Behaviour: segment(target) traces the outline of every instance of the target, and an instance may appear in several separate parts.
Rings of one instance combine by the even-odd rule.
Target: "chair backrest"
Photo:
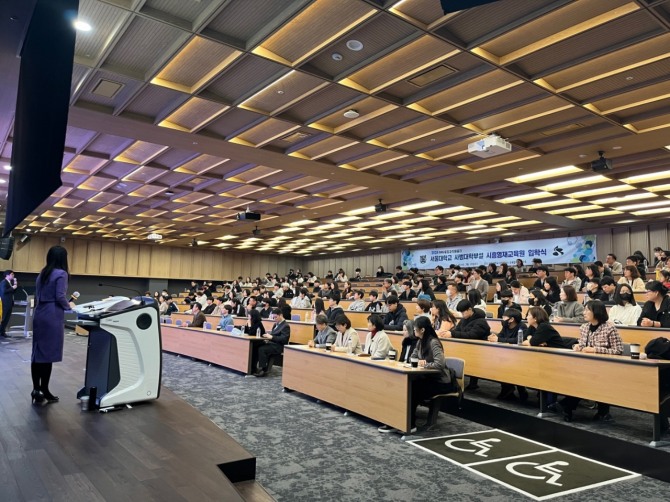
[[[225,330],[229,332],[232,332],[234,328],[234,325],[232,324],[228,324],[230,325],[225,326]]]
[[[191,325],[191,321],[185,321],[184,325],[187,327],[189,327]]]
[[[210,322],[205,322],[203,326],[204,330],[205,329],[211,330],[212,328],[212,326]]]
[[[292,314],[291,316],[291,320],[294,321],[300,321],[301,319],[301,318],[300,314]]]
[[[630,343],[623,343],[623,351],[622,355],[630,357],[631,352],[630,347]]]
[[[446,357],[446,366],[454,371],[456,376],[459,387],[463,390],[464,388],[464,376],[465,372],[464,370],[465,364],[465,360],[460,358]]]
[[[172,319],[170,318],[166,318],[165,320],[165,324],[172,324]]]
[[[178,319],[177,321],[176,319],[175,325],[178,326],[182,326],[183,323],[182,320]]]

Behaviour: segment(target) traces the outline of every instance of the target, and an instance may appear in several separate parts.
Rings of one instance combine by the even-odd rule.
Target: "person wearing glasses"
[[[667,296],[668,290],[660,281],[652,281],[646,284],[646,297],[647,301],[643,305],[641,314],[637,322],[637,326],[660,328],[670,328],[670,298]]]

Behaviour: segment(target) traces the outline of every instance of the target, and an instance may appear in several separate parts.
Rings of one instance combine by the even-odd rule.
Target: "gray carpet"
[[[451,464],[401,441],[398,435],[377,433],[377,424],[358,416],[344,416],[341,410],[297,393],[282,393],[281,368],[274,368],[270,377],[265,379],[247,378],[221,368],[166,354],[164,358],[164,384],[199,409],[257,457],[257,478],[277,500],[295,501],[334,500],[422,500],[435,497],[463,501],[509,501],[525,498],[520,494]],[[668,484],[642,476],[636,479],[561,497],[565,501],[640,500],[666,500]],[[435,437],[489,428],[442,413],[436,428],[415,437]],[[483,381],[478,399],[495,399],[499,386]],[[419,407],[419,424],[428,411]],[[612,428],[627,427],[617,421]],[[528,405],[527,413],[537,413]],[[514,403],[501,403],[506,407]]]

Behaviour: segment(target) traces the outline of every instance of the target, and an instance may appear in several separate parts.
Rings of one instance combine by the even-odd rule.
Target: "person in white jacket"
[[[384,325],[382,317],[376,314],[371,314],[367,319],[369,332],[366,339],[363,352],[370,355],[372,359],[386,359],[391,346],[391,344],[387,334],[383,331]]]
[[[636,326],[642,310],[640,305],[636,304],[632,288],[627,284],[618,284],[614,296],[615,305],[610,308],[609,313],[609,320],[617,324]]]

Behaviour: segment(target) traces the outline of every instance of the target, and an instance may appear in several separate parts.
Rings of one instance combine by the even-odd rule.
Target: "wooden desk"
[[[238,336],[214,330],[207,330],[196,328],[177,327],[173,325],[161,325],[162,341],[162,350],[191,357],[212,363],[247,374],[252,374],[252,364],[253,344],[261,343],[263,339],[247,336]]]
[[[457,339],[443,339],[442,343],[447,355],[464,359],[466,373],[476,377],[530,387],[569,396],[573,396],[646,412],[654,414],[653,446],[660,440],[660,413],[662,404],[665,400],[660,380],[670,377],[670,361],[642,360],[633,360],[628,357],[590,354],[571,351]],[[541,401],[541,416],[545,409]]]
[[[315,331],[315,324],[312,322],[288,321],[289,325],[291,329],[289,343],[303,345],[314,338]],[[276,321],[267,319],[263,319],[263,324],[267,332],[269,333],[274,325]],[[241,319],[240,317],[235,319]]]
[[[175,313],[171,314],[170,318],[172,319],[173,324],[175,324],[177,320],[181,320],[184,326],[186,322],[192,322],[193,318],[193,314],[186,314],[179,312],[181,313]],[[207,315],[206,319],[212,326],[212,328],[216,328],[220,322],[221,316],[217,316]],[[237,326],[244,323],[236,323]],[[246,320],[245,318],[244,322],[245,324]]]
[[[333,353],[318,349],[310,349],[305,346],[285,346],[282,375],[282,384],[285,388],[294,390],[388,425],[405,432],[410,430],[411,382],[414,378],[436,371],[417,368],[406,368],[395,362],[385,361],[374,361],[341,353]]]

